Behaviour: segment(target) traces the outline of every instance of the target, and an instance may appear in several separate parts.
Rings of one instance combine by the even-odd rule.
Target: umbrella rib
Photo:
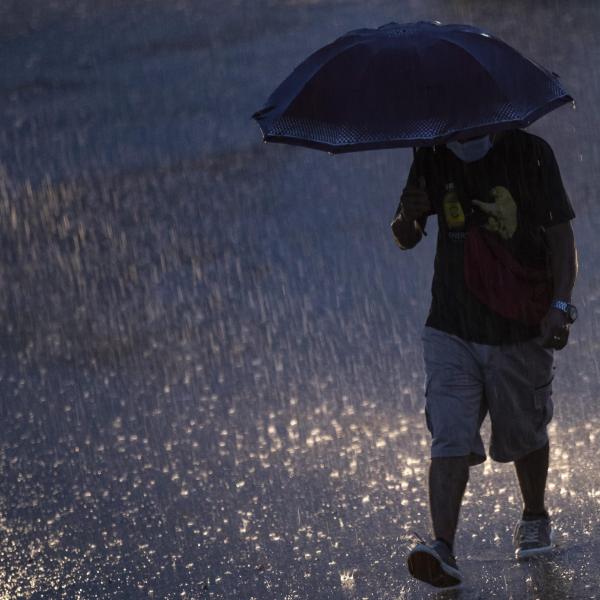
[[[490,74],[487,66],[483,63],[475,56],[468,51],[461,45],[446,37],[440,37],[439,40],[448,44],[455,48],[457,48],[462,51],[463,54],[470,58],[480,66],[488,76],[495,86],[501,93],[504,98],[506,103],[512,108],[514,108],[504,92],[500,87],[497,82]]]
[[[286,111],[291,103],[296,99],[319,72],[323,65],[328,63],[330,59],[315,65],[311,65],[309,70],[306,61],[297,66],[294,70],[278,87],[267,100],[266,104],[276,104],[280,114]],[[303,78],[301,85],[291,89],[285,90],[286,83],[293,80],[297,73],[296,72],[303,67],[311,72],[310,76]],[[334,58],[351,49],[364,43],[364,39],[355,39],[334,56]],[[323,48],[314,52],[308,60],[320,52]],[[277,102],[276,96],[281,93],[282,99]]]

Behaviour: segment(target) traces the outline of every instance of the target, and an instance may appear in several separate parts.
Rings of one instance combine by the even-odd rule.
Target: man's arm
[[[570,303],[578,269],[577,254],[572,227],[570,221],[550,227],[545,230],[546,236],[551,254],[551,263],[554,286],[554,299],[563,300]]]
[[[572,227],[569,221],[545,229],[547,239],[551,254],[551,265],[554,288],[553,296],[555,300],[563,300],[570,303],[578,269],[577,254]],[[568,319],[562,311],[551,307],[541,323],[542,344],[546,347],[553,347],[560,350],[566,345],[568,338]]]
[[[408,184],[403,191],[399,208],[394,219],[391,224],[392,231],[397,244],[400,248],[404,250],[412,248],[420,241],[422,237],[427,216],[431,211],[431,205],[426,190],[426,183],[424,177],[420,176],[418,187]]]

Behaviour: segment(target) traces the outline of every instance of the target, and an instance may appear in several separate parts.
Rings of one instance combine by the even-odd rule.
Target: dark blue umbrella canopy
[[[470,25],[442,25],[436,21],[401,24],[392,22],[378,28],[353,30],[313,53],[292,72],[269,97],[263,108],[252,115],[261,128],[264,141],[298,145],[337,153],[399,147],[429,146],[467,137],[527,126],[550,111],[573,100],[562,86],[557,75],[529,59],[495,36]]]

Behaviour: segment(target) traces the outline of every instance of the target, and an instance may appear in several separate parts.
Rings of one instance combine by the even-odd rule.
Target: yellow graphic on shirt
[[[496,186],[490,190],[489,194],[493,202],[483,202],[474,199],[472,203],[489,217],[484,227],[488,230],[496,233],[505,240],[512,238],[517,228],[517,206],[509,190],[502,186]]]
[[[458,198],[458,196],[454,188],[454,184],[450,183],[446,187],[446,192],[443,199],[443,208],[447,224],[450,229],[456,229],[464,227],[465,223],[465,217],[464,212]]]

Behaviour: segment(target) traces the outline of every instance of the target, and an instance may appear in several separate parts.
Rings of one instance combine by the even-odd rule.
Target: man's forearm
[[[416,221],[405,220],[401,213],[392,223],[392,231],[398,245],[403,249],[409,249],[413,247],[421,240],[422,234],[420,229]]]
[[[551,254],[551,264],[554,288],[554,299],[563,300],[570,303],[573,289],[578,271],[577,254],[573,232],[570,223],[565,223],[551,228],[546,231]]]

